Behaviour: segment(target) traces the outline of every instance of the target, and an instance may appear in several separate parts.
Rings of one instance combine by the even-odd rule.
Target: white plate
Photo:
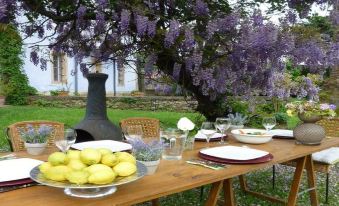
[[[203,154],[219,158],[234,160],[249,160],[259,158],[269,154],[268,152],[260,150],[258,150],[250,148],[233,146],[220,146],[222,147],[217,147],[205,149],[199,151]]]
[[[206,140],[206,135],[202,134],[199,130],[195,136],[195,139],[204,140]],[[220,133],[216,133],[209,139],[214,139],[221,138],[223,135]]]
[[[10,181],[23,179],[31,177],[30,176],[30,171],[35,167],[43,163],[43,161],[27,158],[20,158],[16,159],[2,160],[0,162],[0,174],[1,172],[0,178],[0,182]]]
[[[73,143],[72,148],[80,150],[82,150],[86,148],[106,148],[112,150],[112,152],[116,152],[120,151],[131,150],[132,148],[132,146],[130,144],[122,142],[111,140],[100,140],[96,141],[90,141],[79,143],[74,144]]]
[[[293,137],[293,130],[276,129],[275,129],[274,130],[270,130],[268,133],[273,135],[273,136],[277,135],[276,136]]]

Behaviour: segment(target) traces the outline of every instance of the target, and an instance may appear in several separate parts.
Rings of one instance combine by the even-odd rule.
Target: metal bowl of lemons
[[[132,155],[126,152],[120,152],[114,153],[98,149],[86,149],[81,151],[71,150],[66,153],[57,152],[53,153],[49,156],[48,161],[32,169],[30,173],[31,179],[43,185],[60,188],[64,188],[64,193],[70,196],[84,198],[97,198],[112,194],[117,190],[117,186],[135,181],[143,177],[147,173],[147,169],[145,165],[136,161]]]

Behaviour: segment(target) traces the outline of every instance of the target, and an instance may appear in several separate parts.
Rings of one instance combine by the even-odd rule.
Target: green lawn
[[[67,108],[52,108],[42,107],[20,106],[8,106],[0,108],[0,149],[8,149],[8,145],[3,132],[6,127],[11,124],[19,121],[32,120],[49,120],[62,122],[69,125],[73,126],[80,122],[83,118],[85,114],[85,109]],[[192,120],[198,119],[201,115],[194,113],[181,113],[158,111],[154,112],[150,111],[122,110],[118,110],[108,109],[108,116],[110,120],[116,124],[122,119],[129,117],[151,117],[159,119],[162,127],[176,127],[176,123],[180,118],[185,116]]]
[[[15,122],[27,120],[51,120],[63,122],[70,125],[74,125],[84,118],[85,109],[53,108],[45,108],[25,106],[9,106],[0,108],[0,130]],[[277,171],[277,187],[274,191],[271,186],[271,168],[264,169],[247,175],[250,188],[256,191],[286,199],[293,176],[293,168],[285,166],[278,166]],[[122,118],[139,116],[159,118],[163,127],[175,127],[177,120],[181,117],[185,116],[193,120],[201,117],[199,114],[193,113],[158,112],[126,110],[108,110],[109,119],[117,124]],[[192,205],[193,206],[203,205],[205,199],[209,188],[205,186],[205,190],[202,203],[199,201],[200,189],[195,189],[172,195],[166,197],[160,198],[161,205],[172,206]],[[274,204],[256,198],[241,192],[237,179],[235,177],[234,186],[238,205],[243,206],[269,206]],[[330,205],[333,206],[339,205],[339,163],[332,171],[330,179],[331,186],[330,189]],[[321,205],[324,205],[325,177],[322,173],[317,173],[317,182]],[[303,193],[299,198],[298,205],[310,205],[308,193]],[[3,133],[0,133],[0,149],[9,149]],[[298,121],[295,117],[288,120],[288,127],[293,128]],[[302,188],[306,188],[307,183],[304,177],[302,184]],[[150,205],[149,203],[139,205]]]

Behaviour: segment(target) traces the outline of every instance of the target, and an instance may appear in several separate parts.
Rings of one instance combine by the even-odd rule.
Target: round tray
[[[117,177],[114,182],[110,184],[100,185],[89,184],[85,184],[81,185],[73,184],[67,181],[59,182],[51,180],[46,179],[42,173],[40,173],[39,166],[34,167],[30,172],[30,177],[35,181],[43,185],[59,188],[64,188],[64,193],[69,196],[85,198],[94,198],[101,197],[112,194],[117,190],[116,186],[129,183],[137,180],[144,176],[147,172],[147,169],[145,165],[137,161],[137,171],[133,175],[126,177]]]

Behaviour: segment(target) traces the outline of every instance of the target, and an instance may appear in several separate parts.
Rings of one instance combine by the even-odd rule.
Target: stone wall
[[[338,108],[339,106],[339,67],[335,67],[331,72],[329,80],[326,82],[325,87],[324,89],[329,92],[330,96],[330,100],[332,104],[333,103],[337,105]]]
[[[106,103],[108,108],[117,109],[132,109],[139,110],[166,111],[189,112],[193,112],[197,105],[197,102],[189,98],[185,99],[184,97],[170,96],[145,96],[143,97],[107,97],[107,101]],[[29,104],[32,105],[50,107],[63,107],[82,108],[86,108],[86,103],[87,97],[75,96],[33,96],[29,98]]]

